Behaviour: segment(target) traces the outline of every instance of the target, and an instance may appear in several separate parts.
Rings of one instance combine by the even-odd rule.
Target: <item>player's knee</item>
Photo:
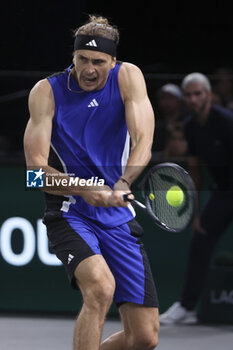
[[[145,350],[153,350],[158,344],[158,337],[153,336],[151,335],[150,337],[146,337],[141,339],[138,343],[138,349]]]
[[[151,350],[158,346],[158,331],[156,327],[144,337],[142,337],[142,346],[141,348],[145,350]]]
[[[152,330],[145,333],[141,333],[130,337],[132,338],[129,341],[129,349],[145,350],[153,350],[158,344],[158,329],[155,325]]]
[[[152,335],[154,336],[146,337],[136,338],[133,340],[128,348],[134,350],[153,350],[158,344],[158,336]]]
[[[113,278],[104,278],[106,279],[95,280],[95,282],[93,283],[91,288],[85,292],[84,297],[84,303],[97,311],[101,311],[106,312],[109,308],[112,302],[115,289],[115,282]]]
[[[115,289],[115,283],[112,281],[104,281],[106,282],[98,283],[100,284],[96,286],[94,290],[94,296],[97,302],[100,306],[110,306],[110,305],[112,302]]]

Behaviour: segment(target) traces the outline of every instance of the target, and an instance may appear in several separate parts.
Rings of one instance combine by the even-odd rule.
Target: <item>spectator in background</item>
[[[172,84],[167,84],[163,86],[162,85],[160,92],[160,109],[167,127],[170,131],[171,130],[176,122],[182,120],[183,118],[182,112],[183,102],[183,97],[182,92],[178,85]]]
[[[224,107],[233,110],[233,72],[231,69],[222,67],[224,68],[220,68],[215,72],[217,79],[213,85],[213,88],[214,96],[219,96],[220,100],[220,104]]]
[[[206,165],[213,179],[214,183],[213,190],[199,220],[198,209],[194,219],[193,226],[193,232],[190,249],[185,282],[182,294],[180,300],[172,305],[165,313],[160,316],[160,320],[161,324],[188,323],[196,323],[197,321],[195,310],[196,305],[201,295],[210,259],[214,249],[218,241],[233,220],[233,207],[232,203],[233,197],[233,115],[231,111],[212,104],[211,86],[207,77],[199,73],[194,73],[185,77],[182,83],[185,102],[190,112],[190,114],[184,122],[185,135],[187,140],[189,153],[190,173],[199,191],[201,187],[200,168],[201,162]]]
[[[154,144],[153,148],[153,152],[164,150],[166,146],[169,134],[173,129],[177,127],[177,125],[181,126],[184,118],[184,109],[182,92],[178,85],[172,84],[167,84],[162,86],[158,93],[158,109],[156,125],[156,130]]]
[[[182,158],[186,155],[187,147],[186,141],[184,135],[183,128],[180,126],[176,126],[175,128],[170,131],[166,146],[164,151],[164,155],[166,159],[170,159],[174,161],[176,159],[178,160]]]
[[[157,152],[153,153],[152,158],[152,162],[157,163],[170,161],[178,163],[184,162],[187,151],[187,144],[184,136],[183,127],[179,125],[178,125],[168,132],[168,135],[166,140],[166,144],[164,150]]]

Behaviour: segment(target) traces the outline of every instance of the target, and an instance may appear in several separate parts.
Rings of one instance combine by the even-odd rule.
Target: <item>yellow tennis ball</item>
[[[149,194],[149,198],[151,201],[155,200],[155,195],[152,193]]]
[[[166,197],[166,201],[167,199],[168,204],[174,207],[177,207],[181,205],[183,201],[184,197],[184,194],[182,190],[179,186],[172,186],[167,192]]]

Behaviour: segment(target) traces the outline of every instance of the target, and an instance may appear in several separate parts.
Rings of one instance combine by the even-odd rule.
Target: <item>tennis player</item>
[[[83,297],[83,306],[76,322],[74,333],[74,350],[154,349],[158,341],[158,303],[156,291],[147,256],[139,237],[143,230],[135,220],[135,212],[129,203],[122,200],[122,193],[130,193],[130,186],[150,160],[154,128],[154,115],[149,101],[143,76],[140,70],[134,65],[116,61],[116,49],[119,39],[119,33],[116,27],[109,24],[108,20],[102,17],[90,16],[89,21],[75,31],[73,63],[68,69],[38,82],[31,91],[29,98],[30,119],[25,132],[25,154],[28,167],[45,171],[45,183],[44,188],[46,203],[44,219],[52,248],[65,267],[72,287],[80,289]],[[122,319],[124,329],[108,338],[100,346],[103,323],[113,299],[117,305]],[[47,181],[52,174],[56,177],[56,182]]]

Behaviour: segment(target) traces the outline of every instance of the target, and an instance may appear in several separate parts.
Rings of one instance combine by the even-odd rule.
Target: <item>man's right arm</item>
[[[52,120],[54,115],[55,105],[52,90],[48,81],[46,80],[42,80],[37,83],[30,92],[28,104],[29,103],[30,118],[25,131],[24,140],[24,148],[27,166],[30,167],[48,167],[48,159],[50,147],[51,134],[52,130]]]
[[[30,117],[25,131],[24,140],[24,149],[27,167],[29,169],[33,169],[33,170],[42,168],[46,173],[60,174],[57,170],[48,165],[52,127],[52,121],[54,114],[55,106],[53,94],[51,87],[47,79],[38,82],[31,91],[29,97],[29,107]],[[48,189],[44,186],[43,190],[52,194],[59,195],[64,195],[62,188],[54,188],[52,187]],[[66,177],[65,174],[59,176]]]

